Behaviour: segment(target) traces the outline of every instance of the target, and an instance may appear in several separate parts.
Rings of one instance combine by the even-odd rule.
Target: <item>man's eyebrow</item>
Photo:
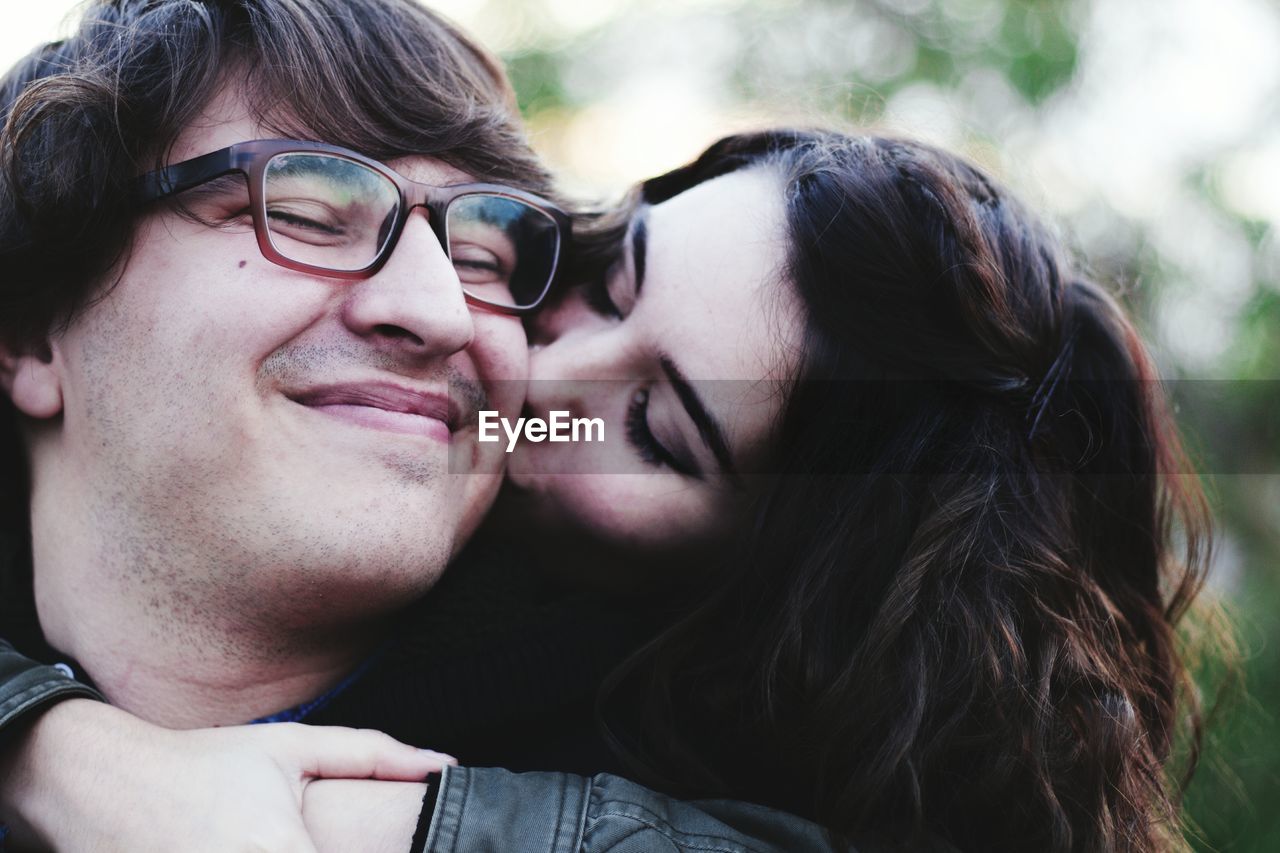
[[[738,489],[742,487],[725,436],[724,429],[707,408],[695,390],[670,357],[663,355],[659,360],[661,366],[683,406],[696,427],[703,442],[715,457],[722,471]]]
[[[644,205],[637,211],[632,220],[631,229],[631,251],[635,273],[635,280],[634,291],[637,298],[643,286],[646,267],[647,241],[647,222],[649,207]]]
[[[247,199],[248,191],[248,182],[243,174],[236,172],[230,172],[185,190],[171,197],[176,200],[180,208],[184,204],[205,200],[216,199],[239,192],[244,194]]]
[[[202,190],[207,194],[216,194],[232,190],[248,190],[248,182],[244,174],[232,171],[223,174],[183,191],[184,195],[200,195]]]

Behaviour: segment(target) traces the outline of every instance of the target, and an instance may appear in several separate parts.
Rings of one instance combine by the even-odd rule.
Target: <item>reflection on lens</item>
[[[465,290],[472,295],[493,304],[514,307],[524,307],[536,304],[548,288],[555,265],[559,244],[559,232],[555,221],[546,213],[514,198],[485,194],[471,194],[455,199],[448,209],[447,222],[450,255]]]
[[[274,156],[267,165],[264,180],[267,229],[273,246],[280,254],[296,262],[341,271],[361,270],[374,261],[390,236],[387,223],[394,222],[399,206],[399,193],[395,185],[381,174],[357,162],[333,155],[312,153],[293,153]]]

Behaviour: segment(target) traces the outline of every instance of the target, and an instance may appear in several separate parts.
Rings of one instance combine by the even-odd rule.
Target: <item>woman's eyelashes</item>
[[[701,472],[695,463],[674,453],[655,437],[649,424],[648,415],[650,399],[650,389],[638,389],[633,395],[627,409],[625,427],[628,440],[633,446],[643,461],[652,466],[664,465],[679,473],[696,478],[701,478]]]

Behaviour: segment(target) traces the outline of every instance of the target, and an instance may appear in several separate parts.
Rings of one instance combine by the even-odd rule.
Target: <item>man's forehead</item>
[[[280,137],[279,132],[271,129],[258,119],[243,98],[236,94],[235,87],[225,86],[178,136],[168,159],[169,164],[180,162],[245,141]],[[434,158],[423,156],[397,158],[387,163],[410,180],[436,185],[446,185],[476,180],[466,172]],[[322,130],[312,135],[317,141],[328,142]]]
[[[422,156],[399,158],[387,164],[406,177],[417,182],[440,186],[462,183],[474,182],[475,178],[462,170],[434,158]]]
[[[224,85],[190,124],[179,133],[170,152],[170,162],[180,162],[248,139],[259,138],[256,134],[261,133],[261,127],[246,103],[230,85]]]

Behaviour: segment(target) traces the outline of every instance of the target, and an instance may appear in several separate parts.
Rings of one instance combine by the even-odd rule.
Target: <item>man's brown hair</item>
[[[0,81],[0,260],[0,345],[19,350],[37,343],[56,323],[66,320],[125,254],[136,214],[131,191],[134,176],[165,164],[172,142],[225,85],[235,86],[255,116],[280,137],[320,139],[382,159],[411,155],[431,155],[476,177],[546,193],[550,180],[523,138],[509,82],[495,59],[451,24],[412,0],[96,0],[85,9],[78,30],[68,39],[39,47]]]

